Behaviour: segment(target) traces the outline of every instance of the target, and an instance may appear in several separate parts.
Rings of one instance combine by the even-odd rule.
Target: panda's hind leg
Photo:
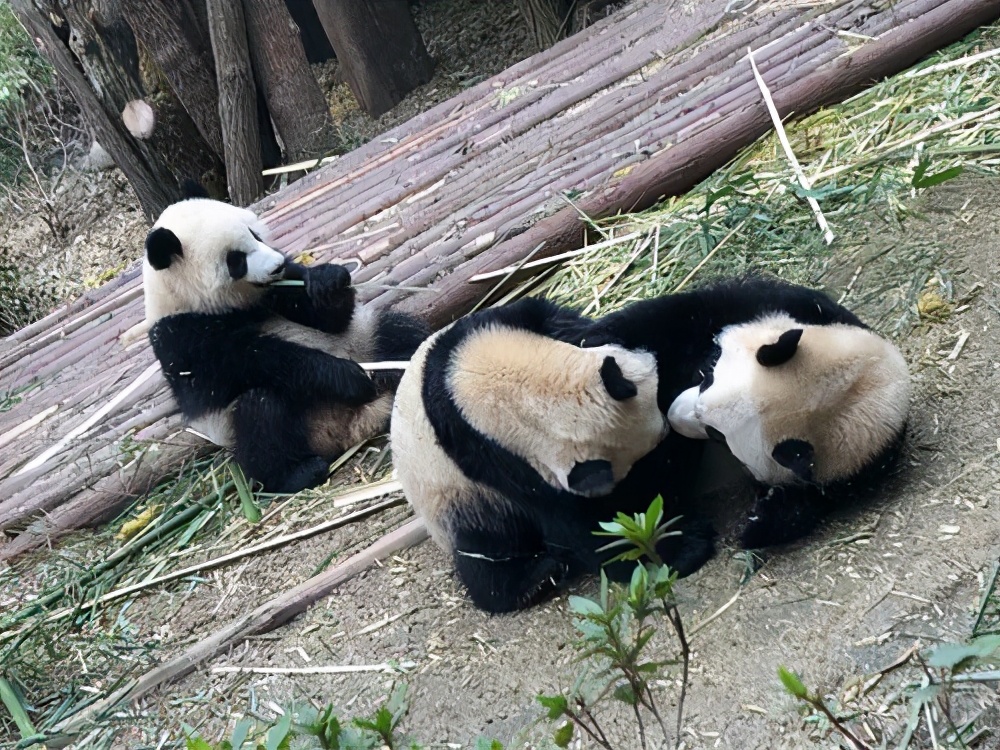
[[[278,394],[266,389],[254,389],[243,394],[236,402],[234,410],[235,445],[233,450],[235,459],[248,477],[261,483],[265,492],[290,494],[321,484],[328,476],[329,462],[312,451],[309,445],[306,421],[298,411],[290,407]]]
[[[552,595],[577,572],[572,562],[555,554],[546,546],[540,528],[527,517],[511,513],[491,515],[489,525],[456,518],[449,525],[456,571],[474,604],[479,608],[492,613],[512,612],[535,605]]]

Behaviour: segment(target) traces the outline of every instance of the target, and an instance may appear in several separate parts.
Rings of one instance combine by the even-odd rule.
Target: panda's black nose
[[[277,267],[271,272],[270,276],[283,276],[284,272],[287,265],[287,260],[285,260]]]

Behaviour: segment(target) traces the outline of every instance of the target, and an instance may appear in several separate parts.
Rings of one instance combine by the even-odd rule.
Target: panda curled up
[[[339,264],[299,265],[265,243],[266,230],[254,212],[204,197],[192,197],[166,207],[146,238],[143,277],[146,316],[151,344],[174,396],[190,426],[220,446],[231,448],[243,472],[270,493],[293,493],[322,483],[327,478],[330,461],[349,447],[386,430],[400,373],[385,370],[369,376],[357,362],[408,359],[430,331],[421,320],[391,311],[377,312],[357,303],[348,270]],[[302,285],[273,285],[283,279],[303,281]]]
[[[394,460],[403,491],[440,546],[451,553],[459,577],[476,606],[497,613],[534,605],[579,574],[597,572],[608,559],[593,532],[617,513],[644,512],[657,494],[664,498],[666,518],[680,516],[679,535],[665,538],[656,552],[680,577],[694,572],[713,555],[715,530],[704,502],[719,465],[710,460],[716,446],[729,456],[745,486],[720,493],[727,512],[736,511],[739,542],[752,549],[790,542],[808,534],[826,513],[879,487],[897,458],[905,430],[911,386],[906,362],[899,350],[822,292],[770,278],[750,276],[717,282],[696,290],[637,302],[596,321],[537,298],[469,315],[421,344],[397,390],[390,433]],[[624,578],[632,568],[618,563],[605,568],[611,578]]]
[[[391,443],[396,471],[408,501],[425,522],[432,537],[452,557],[458,576],[476,607],[492,612],[509,612],[538,603],[581,574],[597,573],[614,553],[600,550],[607,542],[592,533],[618,513],[645,512],[656,493],[650,489],[669,475],[670,462],[680,456],[671,449],[677,440],[696,446],[696,442],[669,435],[665,412],[658,408],[657,362],[650,352],[633,351],[611,343],[585,349],[572,343],[591,322],[575,312],[532,297],[508,305],[471,314],[427,339],[414,355],[397,391],[391,423]],[[713,529],[698,518],[680,520],[681,536],[667,536],[657,546],[657,554],[682,576],[695,571],[713,554]],[[634,566],[620,562],[604,566],[611,579],[628,580]]]

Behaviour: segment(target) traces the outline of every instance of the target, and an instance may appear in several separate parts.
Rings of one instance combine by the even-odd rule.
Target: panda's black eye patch
[[[227,253],[226,260],[229,273],[232,279],[237,280],[244,278],[248,274],[247,254],[242,251],[232,250]]]

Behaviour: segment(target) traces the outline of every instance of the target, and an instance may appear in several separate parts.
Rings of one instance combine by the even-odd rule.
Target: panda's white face
[[[668,418],[673,429],[690,438],[720,438],[758,480],[772,485],[804,480],[825,483],[850,477],[890,444],[904,426],[911,394],[907,364],[896,347],[867,329],[848,325],[809,326],[801,324],[786,315],[771,315],[759,320],[725,329],[718,338],[721,355],[704,383],[681,393],[669,408]]]
[[[549,484],[586,497],[604,495],[626,476],[634,463],[660,443],[669,428],[657,405],[657,367],[654,355],[610,345],[584,349],[521,330],[489,327],[470,335],[456,351],[449,377],[450,388],[466,421],[529,463]]]
[[[265,244],[265,228],[252,211],[209,199],[194,198],[175,203],[164,210],[147,237],[143,273],[147,323],[151,323],[166,315],[188,312],[220,312],[232,309],[241,309],[258,301],[267,284],[282,278],[286,260],[283,254]]]

